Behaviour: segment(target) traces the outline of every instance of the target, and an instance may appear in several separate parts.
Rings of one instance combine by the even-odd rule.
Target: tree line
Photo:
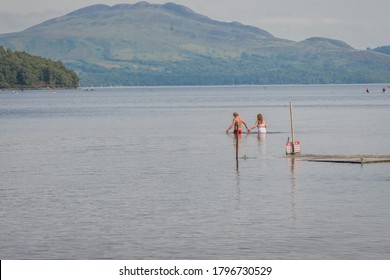
[[[361,65],[353,61],[338,65],[334,62],[314,57],[306,57],[300,60],[291,59],[287,54],[271,57],[264,57],[254,54],[243,53],[239,58],[198,57],[187,61],[162,61],[131,60],[138,67],[106,68],[91,64],[71,64],[67,65],[79,72],[81,86],[158,86],[164,85],[168,86],[183,85],[228,85],[251,84],[317,84],[340,83],[362,83],[387,82],[390,65],[377,63],[373,69]]]
[[[26,88],[35,89],[47,87],[54,88],[77,88],[79,83],[79,78],[76,72],[65,67],[65,65],[60,61],[55,61],[37,56],[31,55],[25,52],[13,51],[0,46],[0,89],[28,89]]]

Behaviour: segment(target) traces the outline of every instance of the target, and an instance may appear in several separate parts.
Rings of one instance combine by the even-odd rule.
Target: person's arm
[[[242,122],[245,126],[248,131],[250,130],[247,125],[243,120]]]
[[[257,127],[258,123],[258,120],[257,120],[252,128],[249,129],[251,130]]]
[[[234,126],[235,122],[235,118],[232,122],[232,123],[228,129],[227,128],[226,133],[228,133],[230,129]]]

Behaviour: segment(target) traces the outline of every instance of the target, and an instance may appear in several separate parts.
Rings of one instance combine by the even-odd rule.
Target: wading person
[[[234,111],[233,116],[234,117],[232,123],[228,129],[227,128],[226,133],[228,133],[230,129],[234,128],[234,134],[242,134],[242,124],[244,124],[248,132],[250,131],[247,125],[241,117],[239,117],[239,115],[236,111],[235,113]]]
[[[249,129],[251,130],[255,128],[259,129],[258,130],[258,133],[265,134],[266,132],[266,126],[267,128],[265,120],[263,118],[262,114],[258,114],[257,117],[257,119],[254,126],[251,128]]]

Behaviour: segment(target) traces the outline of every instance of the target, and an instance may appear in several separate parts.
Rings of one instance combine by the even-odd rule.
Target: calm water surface
[[[131,88],[61,91],[51,95],[48,91],[0,92],[0,259],[390,259],[390,164],[374,164],[364,165],[308,162],[286,158],[283,144],[290,135],[289,100],[294,104],[296,139],[301,141],[303,153],[390,154],[390,93],[381,94],[382,85],[370,85],[372,94],[364,94],[365,85],[333,86],[204,87],[150,88]],[[233,111],[237,111],[252,126],[255,122],[257,113],[262,113],[268,125],[268,134],[260,139],[255,135],[243,135],[239,141],[238,153],[240,158],[236,161],[235,137],[224,134],[231,121]]]

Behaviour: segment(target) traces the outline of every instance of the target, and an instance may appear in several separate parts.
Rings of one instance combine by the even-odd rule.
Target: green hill
[[[79,73],[81,85],[186,85],[251,84],[320,83],[357,83],[390,82],[390,56],[372,51],[355,50],[344,42],[325,38],[311,38],[301,42],[296,42],[275,37],[262,29],[233,22],[220,22],[201,15],[183,6],[171,3],[160,5],[141,2],[136,4],[104,5],[93,5],[42,23],[20,32],[0,35],[0,44],[12,49],[23,51],[61,61]]]
[[[40,88],[44,87],[59,88],[74,88],[78,86],[79,79],[77,75],[74,71],[67,69],[61,61],[54,61],[44,58],[30,55],[25,52],[13,52],[0,46],[0,89],[19,88],[23,89],[28,88]]]
[[[389,55],[390,55],[390,45],[388,46],[383,46],[372,49],[374,51]]]

